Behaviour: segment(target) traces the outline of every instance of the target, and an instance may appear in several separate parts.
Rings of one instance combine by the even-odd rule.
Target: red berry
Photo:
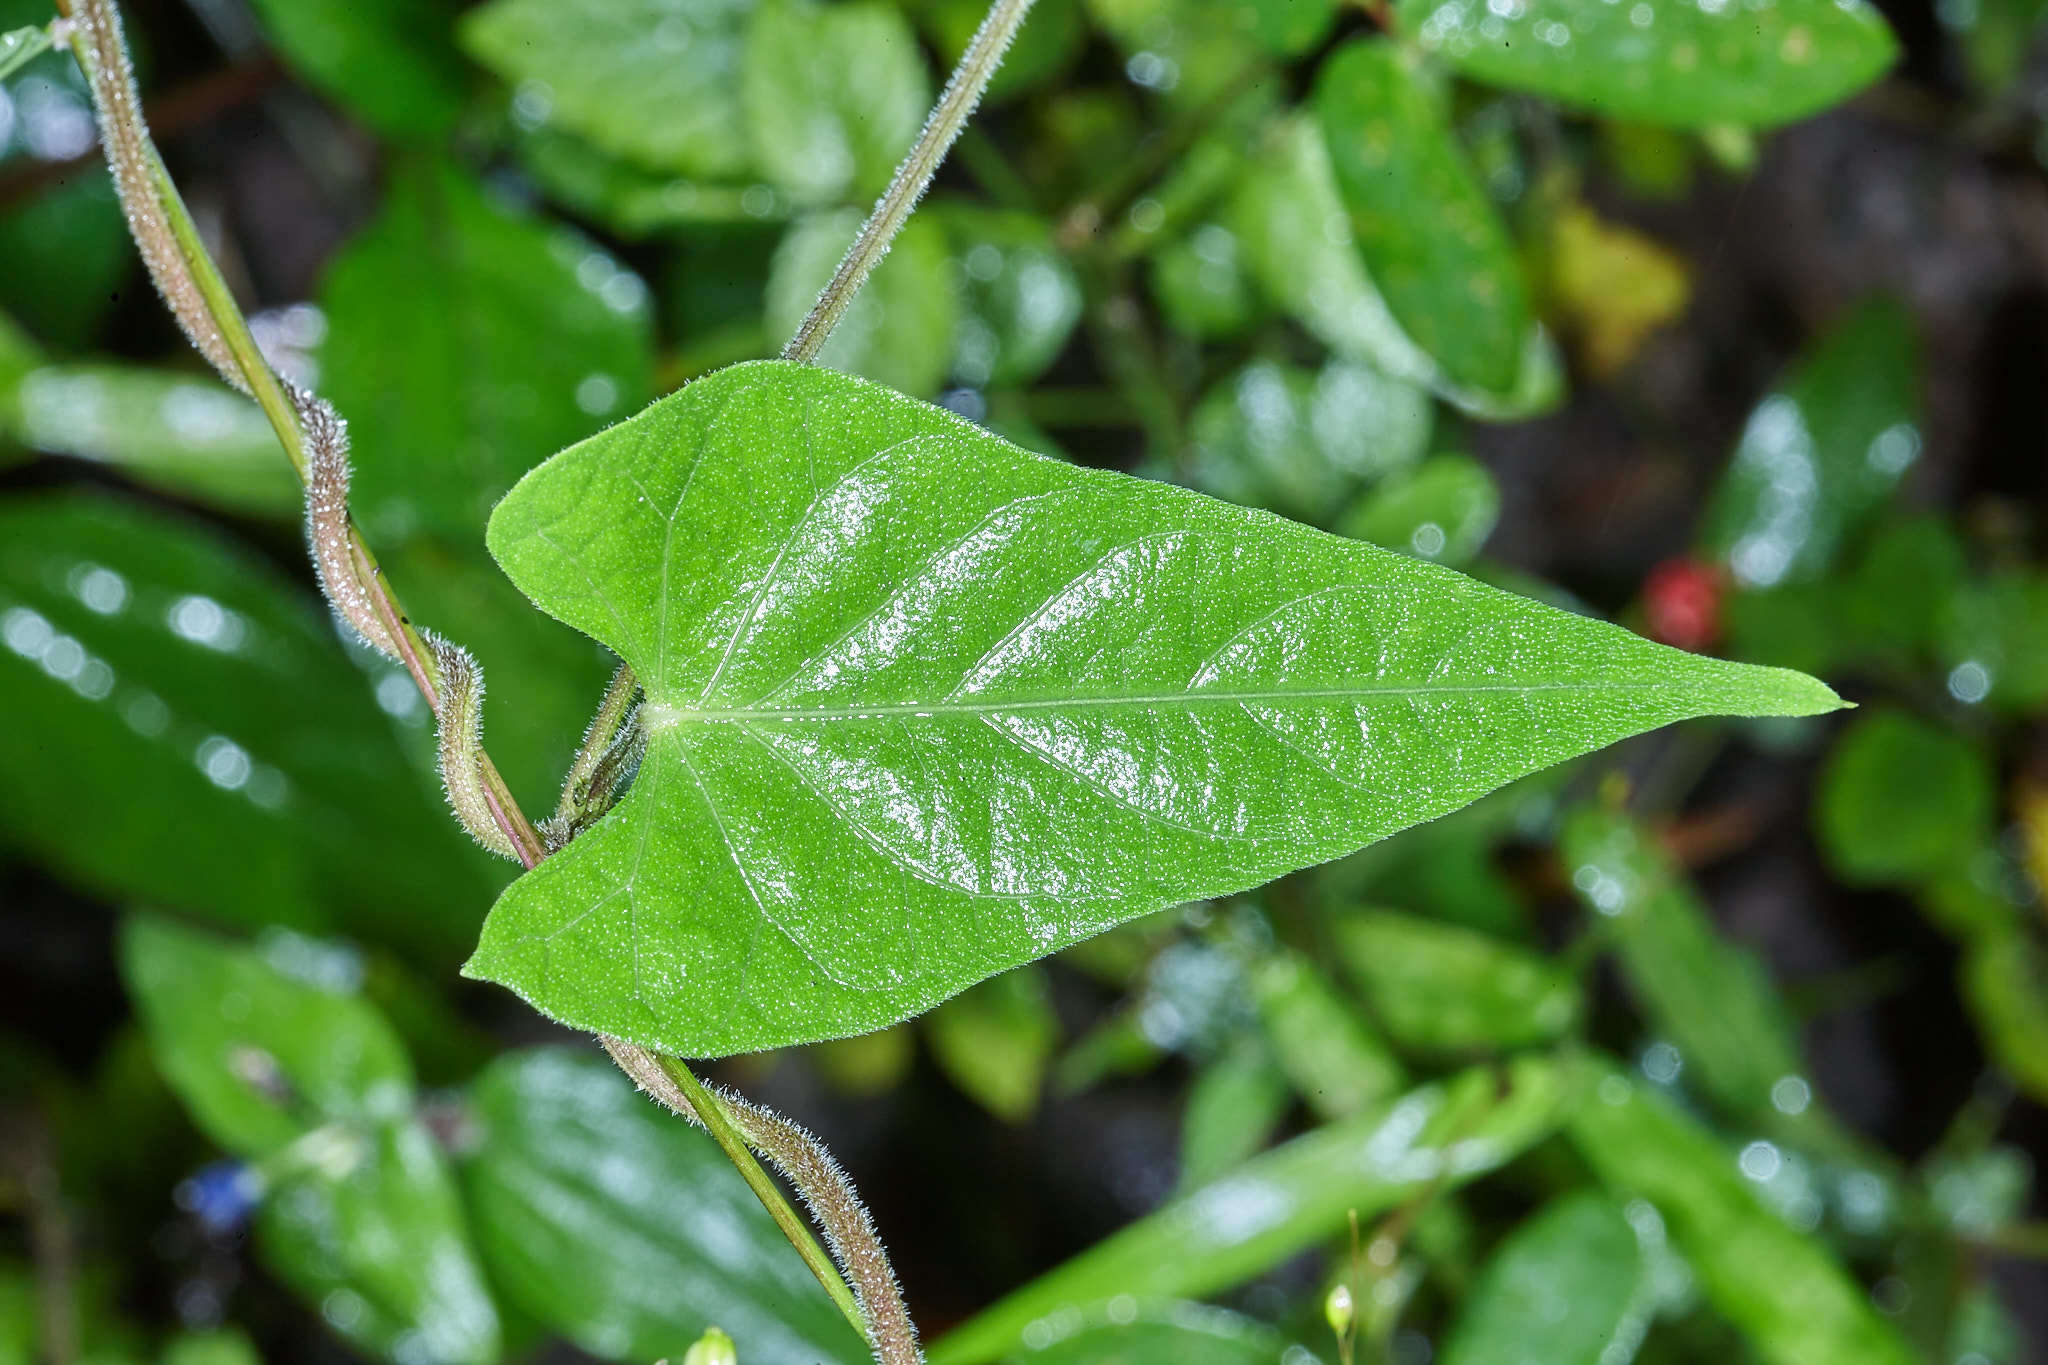
[[[1689,556],[1678,556],[1660,563],[1644,580],[1642,591],[1648,633],[1654,638],[1675,647],[1698,652],[1711,648],[1721,636],[1723,579],[1718,567]]]

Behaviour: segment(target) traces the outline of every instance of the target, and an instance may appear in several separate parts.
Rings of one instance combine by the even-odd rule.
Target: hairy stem
[[[91,88],[110,170],[141,255],[167,305],[194,345],[231,385],[256,399],[308,490],[316,556],[331,595],[346,617],[351,601],[364,607],[350,623],[373,645],[402,662],[439,720],[447,703],[436,654],[412,623],[346,511],[346,483],[322,485],[300,405],[265,360],[150,137],[131,74],[118,12],[111,0],[56,0],[60,14],[72,23],[71,46]],[[492,760],[479,746],[474,753],[480,802],[498,836],[524,866],[535,866],[546,851],[539,835],[517,805]]]
[[[880,262],[973,112],[1030,9],[1034,0],[996,0],[961,58],[917,140],[812,309],[782,353],[784,359],[810,364],[815,358],[874,267]]]

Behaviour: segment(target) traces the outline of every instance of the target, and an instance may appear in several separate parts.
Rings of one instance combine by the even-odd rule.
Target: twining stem
[[[1034,0],[994,0],[988,14],[966,49],[917,140],[812,309],[782,353],[784,359],[810,364],[815,358],[874,267],[883,258],[973,112],[1030,9]]]
[[[310,481],[314,470],[297,404],[263,356],[150,137],[133,84],[117,12],[110,0],[55,0],[60,14],[71,24],[70,43],[93,92],[106,155],[140,252],[162,295],[190,339],[231,385],[251,395],[263,410],[303,482]],[[445,700],[437,657],[410,618],[344,508],[342,532],[354,579],[400,660],[439,719]],[[530,869],[545,855],[542,840],[515,801],[493,761],[479,747],[475,756],[488,814],[520,862]]]

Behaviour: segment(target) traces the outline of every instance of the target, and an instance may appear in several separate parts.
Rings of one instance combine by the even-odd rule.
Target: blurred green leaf
[[[1918,424],[1919,357],[1910,317],[1898,303],[1878,297],[1855,309],[1802,358],[1788,378],[1752,412],[1736,451],[1710,503],[1699,540],[1703,551],[1725,561],[1739,587],[1754,589],[1818,577],[1832,565],[1852,535],[1886,504],[1899,481],[1919,458],[1922,442]]]
[[[1452,566],[1462,565],[1478,553],[1499,518],[1501,497],[1498,485],[1484,464],[1462,454],[1439,454],[1373,488],[1345,514],[1336,527],[1343,534]]]
[[[1961,969],[1960,986],[1986,1050],[2021,1090],[2036,1101],[2048,1101],[2048,953],[2025,928],[2016,925],[2002,932],[1980,934],[1967,947]]]
[[[89,345],[134,270],[137,259],[112,184],[103,167],[95,162],[66,171],[34,198],[0,214],[0,259],[8,263],[0,273],[0,306],[45,341],[74,349]],[[52,102],[75,100],[76,117],[90,118],[82,94],[75,96],[53,82],[30,74],[11,83],[17,104],[27,96],[24,88],[40,80],[38,98]]]
[[[877,0],[845,0],[827,5],[814,0],[757,0],[745,40],[741,85],[742,107],[757,169],[803,205],[828,205],[879,195],[916,138],[932,99],[921,48],[901,10]]]
[[[1948,610],[1965,590],[1966,556],[1958,535],[1943,518],[1923,513],[1879,527],[1858,552],[1847,579],[1833,594],[1835,610],[1845,617],[1841,627],[1851,646],[1866,656],[1913,664],[1934,657]]]
[[[1315,102],[1335,179],[1357,249],[1401,328],[1458,382],[1494,394],[1512,390],[1520,373],[1530,318],[1527,290],[1512,243],[1448,127],[1438,94],[1421,84],[1401,50],[1383,41],[1358,41],[1341,49],[1325,62],[1317,78]]]
[[[460,113],[468,79],[452,42],[453,7],[439,0],[251,0],[269,36],[293,68],[317,88],[335,97],[386,136],[430,138],[449,132]]]
[[[818,356],[818,365],[866,377],[914,397],[937,392],[953,362],[960,305],[948,276],[946,237],[937,224],[915,216],[896,237],[892,247],[847,309]],[[856,236],[864,215],[847,210],[808,216],[793,225],[775,253],[767,289],[766,315],[769,332],[776,338],[789,338],[803,321]]]
[[[1801,119],[1837,102],[1880,76],[1898,56],[1898,45],[1876,9],[1858,0],[1775,0],[1769,5],[1624,4],[1617,0],[1530,0],[1509,8],[1491,8],[1476,0],[1397,0],[1400,29],[1474,79],[1547,97],[1603,116],[1691,128],[1719,125],[1766,127]]]
[[[1228,205],[1227,224],[1237,236],[1248,268],[1269,297],[1340,356],[1368,364],[1393,377],[1428,387],[1459,407],[1489,420],[1510,420],[1547,409],[1559,401],[1563,383],[1561,365],[1548,339],[1532,324],[1521,339],[1512,385],[1493,394],[1457,382],[1403,330],[1357,248],[1321,129],[1312,118],[1296,117],[1273,123]]]
[[[1774,1087],[1803,1070],[1794,1023],[1760,959],[1722,937],[1683,873],[1645,831],[1623,814],[1588,805],[1572,813],[1564,823],[1558,850],[1575,889],[1610,934],[1626,976],[1652,1029],[1677,1050],[1688,1082],[1736,1115],[1777,1128],[1788,1115],[1773,1102]]]
[[[741,108],[741,69],[747,23],[755,8],[751,0],[494,0],[464,15],[458,34],[466,51],[515,87],[515,113],[533,127],[556,122],[605,151],[657,170],[709,181],[746,177],[752,166],[747,119]]]
[[[1983,91],[1993,95],[2006,94],[2025,68],[2034,41],[2048,17],[2048,0],[1975,0],[1971,4],[1945,6],[1936,12],[1943,25],[1957,33],[1973,81]]]
[[[52,47],[48,24],[39,24],[0,32],[0,80],[7,79]]]
[[[121,938],[122,973],[139,1010],[161,1070],[202,1130],[223,1148],[247,1158],[269,1157],[324,1123],[342,1122],[365,1129],[407,1117],[413,1100],[413,1073],[399,1039],[376,1009],[339,984],[286,973],[278,964],[293,962],[290,941],[274,942],[269,952],[150,917],[129,918]]]
[[[1244,1162],[1266,1146],[1292,1104],[1294,1093],[1262,1038],[1244,1037],[1197,1071],[1187,1094],[1181,1122],[1179,1189],[1184,1191],[1203,1186]]]
[[[11,425],[21,441],[40,450],[112,464],[144,483],[234,511],[266,515],[298,512],[304,493],[266,418],[254,403],[209,378],[109,364],[47,366],[30,371],[19,383]]]
[[[262,1359],[246,1336],[238,1330],[230,1328],[208,1332],[180,1335],[167,1346],[161,1357],[161,1365],[262,1365]]]
[[[271,569],[172,515],[152,516],[97,497],[27,497],[0,505],[0,745],[0,824],[10,840],[75,880],[117,900],[136,899],[232,922],[349,929],[442,960],[468,942],[497,874],[465,842],[395,741],[327,622]]]
[[[301,1170],[281,1180],[256,1215],[259,1250],[274,1273],[320,1311],[321,1317],[343,1337],[400,1365],[490,1365],[499,1360],[500,1335],[497,1311],[471,1245],[454,1177],[425,1127],[410,1118],[381,1123],[367,1130],[324,1129],[308,1138],[332,1138]]]
[[[1923,1172],[1933,1208],[1959,1235],[1966,1237],[1983,1237],[2024,1216],[2029,1203],[2033,1177],[2033,1163],[2025,1149],[2001,1144],[1965,1153],[1938,1153],[1927,1162]]]
[[[479,1079],[471,1096],[477,1143],[462,1167],[464,1187],[485,1261],[507,1298],[593,1355],[640,1363],[666,1355],[675,1359],[714,1321],[732,1335],[743,1365],[806,1365],[865,1362],[870,1355],[710,1138],[636,1093],[617,1071],[593,1054],[558,1048],[505,1055]]]
[[[1190,470],[1195,482],[1207,492],[1241,503],[1264,506],[1298,517],[1320,517],[1365,481],[1406,468],[1421,456],[1431,429],[1431,402],[1421,390],[1362,365],[1335,360],[1316,373],[1268,361],[1257,361],[1222,380],[1199,402],[1191,422]]]
[[[1623,1212],[1609,1197],[1584,1191],[1558,1199],[1516,1227],[1483,1267],[1442,1347],[1442,1365],[1495,1365],[1519,1361],[1530,1365],[1627,1365],[1647,1326],[1641,1307],[1644,1271],[1636,1236]]]
[[[1049,225],[1032,215],[986,209],[967,202],[941,200],[921,208],[920,216],[936,222],[949,241],[952,273],[960,296],[960,318],[954,334],[952,372],[959,381],[973,388],[1022,386],[1032,382],[1059,356],[1082,313],[1082,292],[1072,267],[1054,245]]]
[[[1350,1212],[1364,1220],[1426,1190],[1448,1189],[1498,1167],[1550,1132],[1566,1106],[1566,1078],[1554,1062],[1523,1057],[1504,1070],[1478,1069],[1412,1091],[1385,1107],[1298,1138],[1173,1201],[996,1303],[934,1344],[928,1354],[932,1365],[970,1365],[1007,1356],[1047,1314],[1124,1295],[1140,1298],[1201,1296],[1243,1282],[1345,1227]]]
[[[1249,273],[1237,235],[1226,226],[1208,222],[1160,247],[1151,257],[1151,291],[1167,323],[1174,331],[1205,340],[1224,339],[1242,334],[1268,313]]]
[[[354,509],[372,541],[389,545],[424,530],[474,547],[490,508],[527,467],[642,405],[651,389],[652,343],[648,291],[639,278],[595,245],[564,228],[520,216],[499,205],[465,175],[442,163],[413,162],[397,171],[378,216],[331,264],[321,292],[332,334],[321,355],[324,391],[350,423],[356,471]]]
[[[1908,883],[1931,878],[1961,863],[1983,840],[1995,815],[1996,797],[1991,763],[1978,745],[1951,730],[1935,726],[1902,711],[1886,709],[1861,713],[1835,744],[1822,771],[1814,820],[1823,852],[1838,875],[1854,884]]]
[[[1554,1041],[1577,1023],[1580,1007],[1579,990],[1569,975],[1538,954],[1466,928],[1387,911],[1369,911],[1339,916],[1329,930],[1338,957],[1363,992],[1375,1017],[1400,1046],[1431,1054],[1508,1050]]]
[[[1578,1151],[1617,1197],[1645,1199],[1657,1210],[1678,1250],[1689,1260],[1708,1302],[1747,1338],[1762,1359],[1775,1365],[1913,1365],[1916,1356],[1819,1240],[1796,1231],[1760,1201],[1757,1185],[1741,1173],[1735,1153],[1613,1065],[1592,1060],[1583,1092],[1589,1097],[1573,1111],[1565,1127]]]
[[[2048,633],[2040,625],[2048,616],[2048,575],[2007,570],[1961,589],[1946,602],[1942,633],[1950,694],[1966,702],[1983,701],[2027,713],[2048,704]]]
[[[1059,1042],[1059,1030],[1043,968],[1028,965],[994,977],[944,1003],[925,1018],[925,1033],[936,1061],[957,1086],[986,1109],[1007,1122],[1018,1123],[1034,1112],[1049,1064]]]
[[[1087,43],[1087,25],[1080,0],[1037,0],[989,85],[984,104],[997,105],[1018,94],[1047,83],[1073,63]],[[956,64],[988,13],[981,0],[913,0],[905,7],[913,12],[947,70]]]
[[[1276,1069],[1324,1122],[1348,1118],[1388,1101],[1409,1082],[1403,1065],[1315,965],[1301,955],[1282,950],[1251,967],[1250,985]]]
[[[1284,1359],[1292,1365],[1314,1365],[1315,1357],[1298,1347],[1291,1348],[1270,1326],[1225,1309],[1177,1300],[1139,1300],[1127,1297],[1039,1322],[1026,1329],[1024,1347],[1007,1357],[1008,1365],[1200,1365],[1267,1365]]]
[[[1644,729],[1707,713],[1811,714],[1841,705],[1819,682],[1664,649],[1611,626],[1501,594],[1441,569],[1152,482],[1030,456],[940,410],[818,367],[763,361],[712,374],[530,474],[492,514],[489,546],[515,582],[558,618],[614,643],[645,685],[651,746],[633,790],[610,817],[525,875],[498,901],[467,972],[505,984],[563,1020],[697,1057],[849,1035],[905,1019],[981,980],[1144,913],[1248,888],[1457,808],[1507,781]]]
[[[711,183],[648,168],[599,149],[581,137],[554,126],[544,125],[516,132],[511,145],[521,164],[548,197],[579,215],[593,218],[627,241],[644,239],[665,231],[703,223],[768,222],[787,216],[791,207],[786,198],[765,184],[738,181]]]
[[[1301,21],[1275,12],[1280,5],[1296,3],[1298,17],[1330,9],[1329,0],[1085,0],[1090,17],[1124,57],[1124,73],[1134,84],[1184,109],[1200,108],[1227,94],[1268,57],[1265,35],[1284,36]]]

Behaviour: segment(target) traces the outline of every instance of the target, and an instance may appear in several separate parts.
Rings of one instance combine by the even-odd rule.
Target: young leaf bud
[[[480,845],[508,859],[518,860],[510,838],[497,821],[482,775],[481,719],[484,690],[481,670],[470,653],[429,632],[421,632],[434,660],[440,704],[437,712],[440,769],[447,797],[461,824]]]
[[[683,1359],[683,1365],[737,1365],[737,1354],[735,1342],[725,1331],[712,1325],[687,1351]]]
[[[307,444],[307,534],[318,577],[333,609],[371,646],[392,659],[400,656],[385,622],[377,615],[368,589],[362,581],[353,551],[348,499],[351,473],[346,422],[322,399],[295,386],[286,385]]]

